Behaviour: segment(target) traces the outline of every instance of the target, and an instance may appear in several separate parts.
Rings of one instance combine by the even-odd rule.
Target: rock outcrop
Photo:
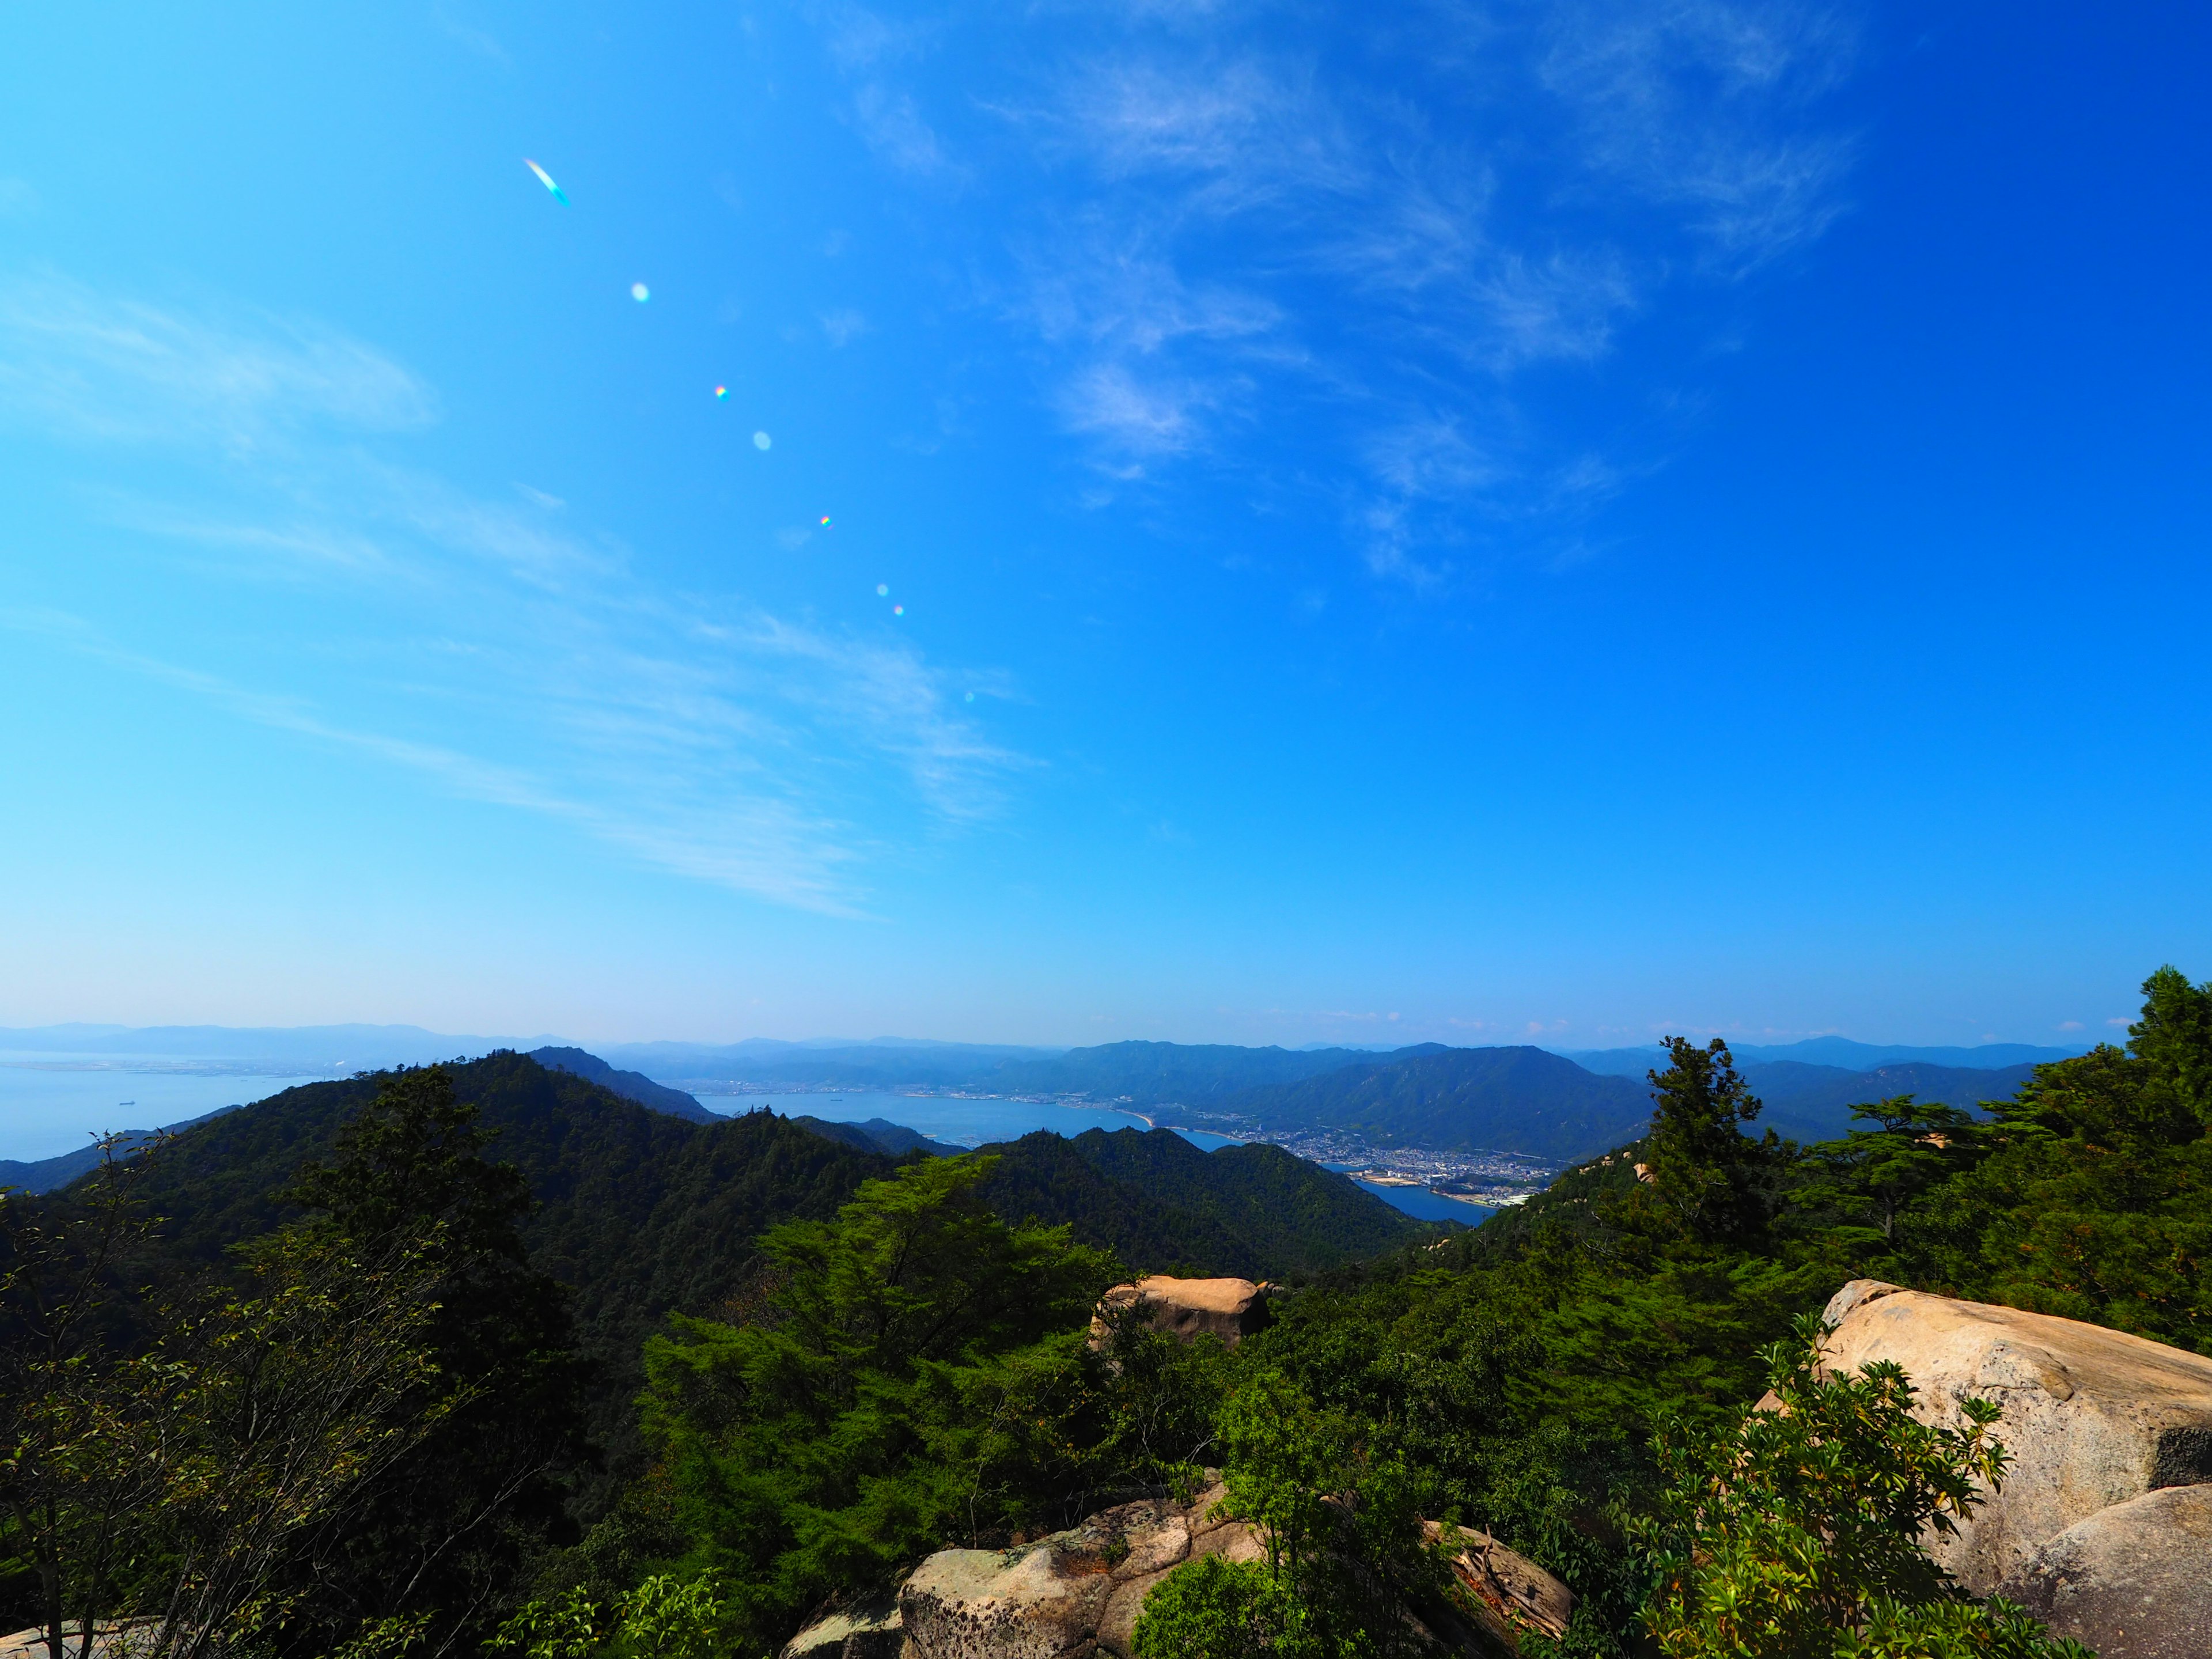
[[[1093,1346],[1105,1340],[1109,1320],[1115,1312],[1132,1310],[1156,1328],[1187,1340],[1201,1334],[1212,1334],[1231,1347],[1267,1324],[1268,1316],[1264,1285],[1243,1279],[1187,1279],[1156,1275],[1111,1288],[1100,1300],[1100,1316],[1092,1322]]]
[[[1876,1280],[1848,1283],[1828,1304],[1825,1364],[1851,1370],[1878,1358],[1898,1362],[1918,1390],[1916,1414],[1941,1426],[1961,1426],[1960,1401],[1978,1396],[2002,1408],[1995,1432],[2011,1456],[2002,1486],[1951,1538],[1929,1538],[1930,1553],[1975,1595],[1999,1594],[2031,1607],[2058,1634],[2081,1641],[2106,1659],[2174,1659],[2212,1654],[2212,1358],[2084,1322],[1902,1290]]]
[[[94,1622],[90,1659],[127,1659],[136,1645],[142,1652],[158,1620],[142,1619]],[[0,1659],[47,1659],[51,1652],[44,1627],[32,1627],[0,1637]],[[64,1622],[63,1627],[68,1653],[75,1656],[82,1642],[82,1626]]]
[[[1988,1595],[2021,1571],[2042,1544],[2094,1514],[2155,1489],[2212,1481],[2212,1360],[2161,1344],[2080,1322],[1911,1291],[1868,1279],[1847,1284],[1829,1304],[1825,1317],[1836,1329],[1823,1348],[1828,1364],[1852,1370],[1875,1358],[1897,1361],[1919,1391],[1922,1417],[1953,1427],[1961,1423],[1958,1403],[1969,1396],[1990,1400],[2003,1411],[1996,1432],[2012,1456],[2002,1488],[1950,1539],[1930,1540],[1935,1557],[1976,1595]]]
[[[1009,1552],[945,1551],[926,1559],[901,1589],[899,1601],[913,1659],[1042,1659],[1093,1650],[1126,1657],[1144,1599],[1165,1575],[1186,1561],[1217,1553],[1231,1560],[1263,1559],[1264,1548],[1249,1525],[1210,1516],[1223,1491],[1216,1486],[1184,1507],[1164,1502],[1139,1502],[1102,1512],[1074,1528]]]
[[[2100,1511],[2044,1543],[1999,1593],[2026,1606],[2057,1632],[2093,1645],[2101,1659],[2202,1659],[2212,1648],[2212,1485],[2160,1488]]]
[[[1249,1524],[1214,1514],[1224,1492],[1218,1483],[1186,1504],[1156,1499],[1124,1504],[1092,1516],[1075,1528],[1007,1550],[945,1549],[924,1559],[890,1601],[823,1619],[787,1644],[780,1659],[1129,1659],[1137,1620],[1150,1593],[1176,1567],[1212,1554],[1233,1562],[1264,1560],[1264,1542]],[[1574,1598],[1558,1579],[1482,1532],[1455,1528],[1461,1606],[1419,1608],[1419,1623],[1448,1651],[1466,1656],[1512,1655],[1532,1631],[1556,1639],[1565,1632]],[[1443,1528],[1425,1522],[1428,1541],[1437,1542]]]
[[[1186,1506],[1163,1500],[1128,1504],[1099,1513],[1074,1528],[1009,1550],[944,1550],[924,1559],[900,1589],[894,1607],[835,1615],[810,1626],[783,1650],[783,1659],[1060,1659],[1060,1656],[1099,1654],[1127,1659],[1138,1613],[1152,1589],[1177,1565],[1213,1553],[1236,1562],[1264,1559],[1262,1544],[1248,1524],[1212,1516],[1224,1490],[1217,1484]]]

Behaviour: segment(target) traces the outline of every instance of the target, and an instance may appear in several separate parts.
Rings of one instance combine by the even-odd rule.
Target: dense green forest
[[[1860,1103],[1849,1135],[1806,1146],[1759,1131],[1760,1107],[1722,1044],[1672,1043],[1639,1140],[1571,1170],[1535,1201],[1451,1236],[1376,1221],[1309,1166],[1262,1146],[1208,1157],[1168,1136],[1036,1137],[975,1157],[884,1158],[761,1114],[710,1126],[665,1118],[514,1055],[300,1090],[4,1212],[4,1596],[21,1624],[140,1616],[150,1654],[608,1654],[767,1655],[823,1608],[884,1589],[931,1549],[1006,1546],[1132,1495],[1193,1491],[1212,1469],[1271,1542],[1266,1562],[1194,1564],[1154,1594],[1136,1635],[1145,1656],[1381,1655],[1419,1648],[1400,1610],[1437,1586],[1422,1518],[1482,1527],[1564,1578],[1578,1598],[1561,1650],[1590,1655],[2061,1653],[2022,1615],[1962,1597],[1918,1550],[1921,1525],[1961,1512],[2004,1425],[1939,1435],[1913,1425],[1898,1379],[1819,1375],[1806,1322],[1844,1280],[1864,1276],[2104,1323],[2199,1352],[2212,1352],[2212,1308],[2199,1266],[2212,1232],[2212,992],[2167,968],[2152,977],[2128,1045],[2052,1064],[1984,1115],[1902,1097]],[[1124,1323],[1099,1345],[1085,1339],[1098,1293],[1131,1267],[1236,1266],[1293,1279],[1269,1327],[1231,1350]],[[1770,1386],[1790,1409],[1746,1415]]]

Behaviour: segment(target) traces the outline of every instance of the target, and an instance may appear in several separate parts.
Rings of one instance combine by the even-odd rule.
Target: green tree
[[[1434,1589],[1436,1573],[1421,1547],[1416,1486],[1401,1463],[1370,1459],[1352,1419],[1319,1408],[1281,1371],[1262,1364],[1249,1371],[1221,1408],[1226,1492],[1220,1509],[1252,1524],[1267,1553],[1266,1562],[1231,1565],[1209,1557],[1177,1570],[1148,1598],[1134,1633],[1139,1656],[1273,1655],[1279,1659],[1342,1659],[1413,1651],[1417,1640],[1404,1614],[1408,1595]]]
[[[1136,1659],[1254,1659],[1282,1653],[1300,1619],[1285,1581],[1258,1562],[1231,1563],[1214,1554],[1178,1568],[1149,1594],[1133,1629],[1132,1644]]]
[[[1828,1328],[1809,1316],[1793,1340],[1766,1351],[1777,1407],[1748,1411],[1729,1431],[1667,1435],[1658,1448],[1665,1487],[1645,1536],[1656,1551],[1660,1583],[1644,1621],[1667,1659],[1828,1659],[1828,1656],[2088,1657],[2076,1644],[2051,1639],[2016,1609],[1972,1601],[1925,1553],[1923,1534],[1950,1535],[1982,1499],[1976,1482],[2001,1483],[2006,1455],[1990,1435],[2000,1413],[1985,1401],[1964,1401],[1965,1429],[1930,1427],[1912,1416],[1913,1389],[1899,1365],[1876,1361],[1855,1374],[1822,1375],[1820,1347]]]
[[[157,1475],[160,1489],[138,1522],[143,1567],[128,1610],[155,1620],[135,1649],[151,1659],[185,1659],[280,1643],[313,1588],[340,1566],[361,1506],[471,1398],[466,1392],[439,1388],[429,1336],[437,1312],[440,1241],[434,1228],[368,1252],[322,1230],[293,1227],[251,1246],[243,1288],[214,1287],[118,1374],[127,1403],[113,1421],[116,1450]],[[371,1649],[422,1626],[376,1607],[337,1630],[338,1642]]]
[[[2201,1123],[2212,1125],[2212,985],[2193,985],[2180,970],[2168,963],[2157,969],[2142,986],[2145,1000],[2139,1020],[2130,1026],[2130,1050],[2151,1067],[2162,1090]]]
[[[436,1427],[355,1497],[294,1603],[288,1645],[319,1652],[367,1619],[427,1613],[434,1643],[465,1627],[480,1636],[510,1601],[522,1564],[546,1544],[569,1537],[563,1506],[567,1476],[586,1461],[581,1400],[583,1366],[574,1353],[565,1291],[532,1264],[518,1230],[534,1201],[520,1172],[488,1156],[494,1135],[481,1126],[477,1105],[456,1099],[447,1068],[435,1066],[388,1073],[374,1099],[339,1133],[329,1160],[304,1167],[286,1195],[307,1212],[305,1227],[371,1257],[421,1240],[435,1309],[425,1335],[433,1368],[416,1407]]]
[[[2203,1269],[2212,1255],[2212,1145],[2202,1095],[2212,1063],[2205,1011],[2212,993],[2165,967],[2145,981],[2143,1017],[2132,1027],[2129,1051],[2103,1045],[2085,1055],[2040,1066],[2013,1100],[1995,1104],[1995,1121],[1971,1135],[1978,1159],[1968,1171],[1929,1193],[1913,1224],[1933,1242],[1929,1278],[1974,1297],[2105,1324],[2202,1352],[2212,1352],[2212,1289]]]
[[[1740,1247],[1755,1243],[1764,1231],[1773,1202],[1771,1175],[1781,1158],[1780,1146],[1771,1130],[1763,1140],[1748,1139],[1742,1129],[1760,1113],[1761,1104],[1735,1070],[1727,1044],[1717,1037],[1702,1048],[1682,1037],[1666,1038],[1671,1062],[1665,1070],[1649,1073],[1656,1107],[1643,1148],[1649,1184],[1619,1211],[1629,1229],[1705,1247]]]
[[[930,1159],[864,1186],[833,1223],[788,1223],[763,1240],[773,1273],[737,1323],[679,1316],[647,1346],[644,1421],[691,1546],[690,1569],[715,1571],[728,1588],[733,1638],[750,1650],[775,1645],[825,1596],[873,1586],[919,1554],[953,1537],[975,1542],[1048,1520],[1066,1525],[1067,1480],[1081,1483],[1080,1449],[1104,1434],[1096,1415],[1100,1361],[1083,1342],[1091,1307],[1114,1276],[1106,1257],[1071,1243],[1066,1229],[1007,1224],[978,1197],[991,1158]]]
[[[161,1495],[158,1470],[120,1453],[119,1426],[136,1421],[130,1389],[118,1381],[112,1327],[118,1265],[142,1247],[155,1225],[138,1198],[150,1162],[118,1157],[119,1137],[100,1142],[100,1163],[68,1198],[40,1201],[15,1189],[0,1188],[0,1561],[8,1565],[8,1613],[33,1620],[45,1631],[50,1659],[64,1659],[65,1626],[75,1620],[79,1659],[88,1651],[97,1620],[112,1610],[119,1582],[136,1554],[133,1523]]]
[[[1809,1236],[1809,1248],[1841,1277],[1872,1276],[1911,1282],[1924,1281],[1935,1273],[1929,1244],[1916,1223],[1927,1194],[1973,1167],[1982,1152],[1973,1114],[1948,1105],[1921,1103],[1906,1095],[1850,1107],[1856,1127],[1842,1138],[1807,1147],[1790,1201],[1797,1228]]]

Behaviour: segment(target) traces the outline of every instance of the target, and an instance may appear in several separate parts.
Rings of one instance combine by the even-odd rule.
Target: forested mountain
[[[791,1123],[813,1133],[857,1148],[896,1158],[916,1151],[933,1156],[957,1156],[968,1149],[937,1141],[911,1128],[879,1117],[860,1121],[836,1121],[803,1114],[790,1117]]]
[[[758,1261],[757,1239],[773,1224],[796,1218],[827,1218],[867,1179],[891,1172],[893,1153],[860,1127],[799,1122],[767,1111],[694,1122],[624,1098],[571,1069],[547,1070],[529,1055],[504,1053],[446,1068],[455,1096],[493,1135],[489,1154],[517,1168],[537,1203],[519,1225],[532,1262],[570,1289],[579,1347],[591,1364],[590,1423],[618,1474],[635,1469],[636,1446],[629,1411],[643,1345],[672,1310],[703,1314],[744,1291]],[[1208,1154],[1164,1130],[1088,1134],[1073,1145],[1046,1132],[983,1151],[1000,1160],[982,1191],[1007,1216],[1071,1226],[1078,1241],[1113,1252],[1129,1269],[1278,1278],[1325,1267],[1433,1234],[1344,1178],[1267,1146]],[[375,1074],[294,1089],[170,1136],[142,1188],[146,1203],[164,1217],[161,1263],[213,1267],[234,1243],[264,1234],[299,1212],[284,1197],[302,1165],[329,1156],[342,1127],[375,1095],[385,1079]],[[881,1125],[909,1156],[930,1151],[913,1131]]]
[[[599,1057],[578,1048],[547,1046],[531,1050],[527,1056],[549,1070],[563,1071],[603,1085],[618,1096],[662,1112],[696,1122],[716,1122],[722,1115],[709,1112],[690,1094],[663,1085],[636,1072],[617,1069]]]
[[[1565,1160],[1632,1139],[1650,1109],[1647,1086],[1630,1079],[1595,1075],[1555,1054],[1531,1047],[1461,1049],[1429,1047],[1368,1059],[1297,1083],[1232,1093],[1217,1103],[1219,1108],[1255,1119],[1270,1129],[1334,1128],[1356,1132],[1375,1145],[1514,1152]]]
[[[23,1161],[0,1159],[0,1188],[15,1188],[35,1194],[59,1189],[99,1165],[103,1155],[99,1145],[89,1144],[83,1149],[44,1159]],[[122,1131],[115,1144],[118,1151],[128,1152],[155,1138],[151,1131]]]
[[[1056,1142],[1107,1182],[1136,1193],[1182,1217],[1196,1217],[1236,1243],[1237,1253],[1206,1271],[1262,1279],[1336,1267],[1438,1233],[1441,1229],[1411,1218],[1346,1177],[1267,1144],[1246,1144],[1208,1153],[1170,1131],[1091,1130],[1066,1141],[1045,1132],[988,1151],[1002,1153],[1005,1160],[985,1190],[1002,1213],[1073,1222],[1079,1239],[1115,1248],[1127,1259],[1133,1252],[1060,1206],[1025,1210],[999,1195],[1033,1152],[1057,1158]],[[1175,1257],[1198,1265],[1200,1255],[1185,1245]],[[1176,1219],[1171,1239],[1197,1237]]]
[[[737,1291],[757,1259],[757,1237],[771,1224],[798,1217],[829,1218],[865,1179],[888,1172],[891,1160],[825,1140],[766,1112],[697,1125],[623,1098],[598,1085],[510,1052],[446,1068],[456,1096],[494,1135],[489,1155],[520,1170],[537,1204],[519,1227],[532,1262],[570,1288],[579,1348],[595,1369],[590,1388],[592,1426],[621,1472],[635,1462],[627,1402],[639,1382],[638,1354],[670,1309],[706,1310]],[[299,1212],[283,1196],[305,1164],[329,1157],[342,1127],[374,1097],[385,1079],[373,1075],[294,1089],[175,1134],[154,1163],[143,1188],[149,1206],[165,1218],[161,1261],[216,1267],[228,1245],[266,1233]]]

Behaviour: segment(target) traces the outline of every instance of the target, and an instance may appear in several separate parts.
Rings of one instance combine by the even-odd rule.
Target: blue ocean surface
[[[1356,1183],[1401,1211],[1419,1219],[1457,1222],[1468,1226],[1478,1225],[1495,1212],[1493,1207],[1464,1202],[1438,1194],[1423,1188],[1388,1185],[1360,1181]]]
[[[112,1056],[0,1052],[0,1158],[31,1162],[78,1151],[103,1132],[167,1127],[232,1105],[253,1103],[303,1083],[325,1080],[320,1076],[266,1075],[210,1070],[206,1062],[131,1056],[127,1067]]]

